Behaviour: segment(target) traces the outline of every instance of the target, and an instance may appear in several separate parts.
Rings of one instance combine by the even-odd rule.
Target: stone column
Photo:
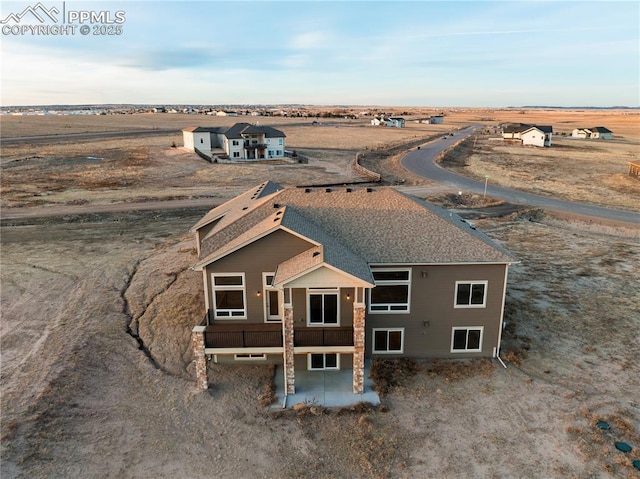
[[[207,368],[207,362],[205,352],[205,326],[195,326],[192,331],[191,340],[194,357],[196,380],[197,387],[204,390],[208,389]]]
[[[285,304],[284,309],[283,331],[284,363],[284,381],[286,394],[295,394],[295,382],[294,359],[294,319],[293,308],[291,304]]]
[[[365,308],[364,304],[354,302],[353,317],[354,352],[353,357],[353,393],[358,394],[364,394],[364,365],[365,343]]]

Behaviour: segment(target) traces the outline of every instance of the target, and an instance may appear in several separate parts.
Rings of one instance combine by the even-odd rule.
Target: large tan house
[[[515,260],[510,253],[456,215],[388,187],[286,188],[268,181],[211,210],[191,229],[195,234],[199,262],[192,268],[202,272],[205,296],[202,325],[194,327],[192,334],[198,386],[207,389],[207,357],[214,357],[218,363],[229,361],[268,361],[283,365],[285,393],[295,394],[296,370],[353,370],[353,393],[362,394],[365,358],[451,358],[498,357],[500,347],[508,268]]]

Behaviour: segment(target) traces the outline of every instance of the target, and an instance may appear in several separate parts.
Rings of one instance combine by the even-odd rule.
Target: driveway
[[[471,192],[484,195],[485,183],[456,174],[441,167],[435,162],[436,156],[463,138],[472,135],[476,127],[471,126],[457,132],[454,136],[436,140],[406,154],[401,161],[401,165],[413,173],[465,192]],[[572,202],[492,185],[489,178],[486,191],[486,195],[516,204],[528,205],[566,213],[634,224],[640,224],[640,213],[607,208],[589,204]]]

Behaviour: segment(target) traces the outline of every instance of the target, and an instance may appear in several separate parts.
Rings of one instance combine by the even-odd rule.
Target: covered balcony
[[[225,350],[233,351],[242,349],[261,350],[268,352],[281,352],[283,347],[282,323],[266,323],[232,324],[218,321],[207,326],[204,332],[205,348],[221,353]],[[311,327],[307,328],[294,328],[294,347],[299,348],[345,347],[350,348],[354,346],[353,327]]]

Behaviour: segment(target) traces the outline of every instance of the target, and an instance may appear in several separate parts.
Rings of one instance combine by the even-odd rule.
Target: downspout
[[[504,282],[503,289],[502,305],[501,309],[499,329],[497,341],[497,345],[495,349],[495,357],[505,369],[507,368],[500,356],[501,338],[504,325],[504,311],[506,299],[507,280],[508,276],[509,262],[505,266]]]

